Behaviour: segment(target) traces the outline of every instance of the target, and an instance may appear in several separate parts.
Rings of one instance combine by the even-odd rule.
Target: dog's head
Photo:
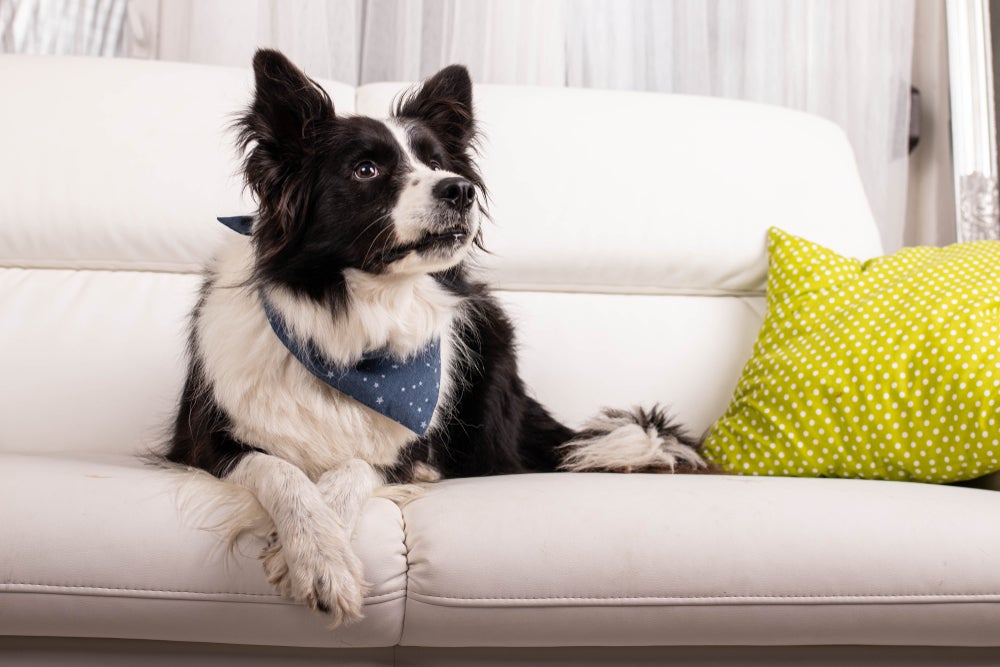
[[[460,264],[479,237],[485,190],[471,155],[476,134],[472,106],[472,84],[465,67],[447,66],[400,100],[389,119],[382,121],[366,117],[337,115],[329,95],[280,53],[262,49],[254,56],[255,96],[250,108],[237,120],[246,183],[259,202],[259,219],[253,230],[258,276],[319,299],[342,282],[344,270],[354,269],[374,274],[403,275],[439,273]]]

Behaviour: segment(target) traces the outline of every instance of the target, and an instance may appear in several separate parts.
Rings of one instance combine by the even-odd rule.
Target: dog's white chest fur
[[[319,381],[292,355],[274,333],[264,312],[259,289],[247,286],[253,263],[253,248],[246,238],[231,239],[209,268],[210,283],[195,323],[195,349],[215,398],[233,421],[233,435],[241,441],[292,462],[315,480],[324,472],[354,457],[376,465],[393,465],[401,448],[418,437],[410,430]],[[385,349],[400,357],[423,349],[435,336],[441,339],[441,393],[431,423],[432,429],[449,407],[452,370],[458,344],[451,333],[461,300],[442,289],[431,276],[374,276],[357,271],[347,271],[349,305],[335,320],[330,309],[284,290],[268,291],[268,298],[295,335],[311,340],[332,363],[354,363],[366,350]]]

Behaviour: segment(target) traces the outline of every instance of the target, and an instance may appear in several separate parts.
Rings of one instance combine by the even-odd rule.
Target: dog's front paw
[[[312,563],[300,568],[295,572],[298,590],[304,592],[304,600],[311,609],[318,610],[331,616],[330,628],[355,622],[362,618],[363,599],[368,587],[363,577],[360,561],[350,550],[335,554],[317,552],[316,560]]]
[[[363,597],[369,586],[364,581],[362,565],[338,530],[317,531],[303,538],[284,543],[276,532],[269,536],[260,556],[268,580],[282,596],[306,603],[309,608],[328,614],[332,617],[330,628],[362,619]]]
[[[276,532],[271,532],[266,539],[265,544],[258,558],[262,561],[264,571],[268,581],[276,590],[283,597],[293,598],[290,580],[288,576],[288,566],[280,540]]]

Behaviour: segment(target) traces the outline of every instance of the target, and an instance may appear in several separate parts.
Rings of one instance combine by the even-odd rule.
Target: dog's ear
[[[308,149],[315,134],[323,125],[334,117],[334,108],[329,95],[278,51],[260,48],[252,59],[255,78],[255,97],[249,109],[240,120],[241,127],[248,140],[256,141],[260,146],[278,156],[286,153]]]
[[[411,118],[423,122],[443,141],[450,152],[457,153],[463,152],[469,145],[475,135],[475,126],[472,101],[472,81],[466,68],[461,65],[450,65],[426,80],[419,89],[402,98],[398,104],[394,115],[401,118]]]
[[[304,206],[306,179],[305,161],[314,149],[318,135],[336,120],[330,96],[278,51],[261,49],[254,55],[255,95],[250,106],[235,124],[238,131],[238,146],[244,155],[244,176],[246,184],[258,199],[260,217],[272,223],[264,226],[255,235],[262,242],[261,235],[269,237],[269,247],[276,248],[286,238]]]

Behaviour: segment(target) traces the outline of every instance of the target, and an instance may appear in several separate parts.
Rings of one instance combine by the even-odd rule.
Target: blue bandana
[[[251,233],[254,216],[230,216],[228,217],[218,217],[217,220],[231,229],[243,235],[249,236]]]
[[[406,359],[399,359],[385,352],[366,353],[354,366],[339,366],[327,361],[312,341],[299,341],[291,332],[283,318],[262,293],[262,299],[266,316],[275,334],[295,358],[312,374],[323,382],[377,412],[397,422],[419,435],[425,435],[438,400],[440,388],[440,341],[436,338],[424,349]],[[242,234],[249,235],[254,218],[249,216],[218,218],[221,223]]]

